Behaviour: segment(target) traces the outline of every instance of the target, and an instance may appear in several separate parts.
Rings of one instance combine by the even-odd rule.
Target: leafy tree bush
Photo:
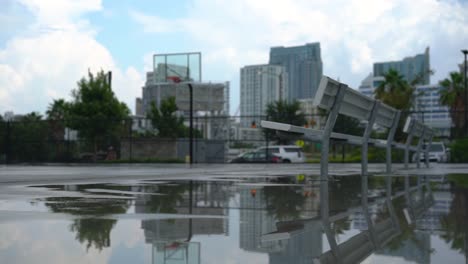
[[[399,141],[403,140],[406,136],[402,131],[405,122],[408,115],[409,111],[413,105],[414,99],[415,93],[414,95],[415,88],[410,85],[396,70],[390,69],[384,76],[384,81],[376,88],[375,92],[375,97],[383,102],[383,103],[402,111],[400,119],[398,128],[395,135],[395,140]]]
[[[185,126],[183,117],[177,115],[178,108],[176,104],[175,97],[169,97],[169,98],[162,100],[159,108],[156,106],[155,101],[151,102],[150,109],[147,114],[147,118],[151,120],[152,127],[157,130],[157,136],[164,138],[175,138],[188,137],[189,133],[189,127]],[[193,136],[198,138],[202,137],[202,133],[198,130],[194,128]]]
[[[451,158],[451,162],[461,163],[468,162],[468,151],[467,153],[468,147],[468,138],[463,138],[465,139],[459,139],[455,140],[453,144],[451,146],[451,152],[450,154]]]
[[[440,103],[449,107],[450,109],[450,114],[452,121],[455,126],[452,128],[451,135],[453,137],[462,137],[464,134],[465,116],[465,94],[463,82],[463,78],[461,74],[457,72],[451,72],[448,78],[441,81],[440,84],[443,88],[440,93]]]
[[[267,105],[266,116],[267,114],[267,120],[276,122],[292,124],[292,125],[301,126],[305,125],[307,121],[304,114],[300,110],[300,105],[298,101],[296,101],[289,103],[286,101],[276,101]],[[288,140],[285,140],[278,137],[275,132],[270,129],[263,129],[263,132],[266,137],[277,142],[279,144],[288,144]]]
[[[110,136],[116,137],[115,133],[124,125],[122,121],[128,119],[130,111],[126,105],[118,100],[113,92],[107,79],[107,75],[101,70],[95,77],[92,73],[88,73],[88,78],[82,78],[78,83],[78,88],[72,91],[73,101],[69,103],[67,108],[68,124],[71,128],[77,130],[80,138],[84,139],[88,142],[93,145],[95,158],[98,150],[98,142],[102,141]]]

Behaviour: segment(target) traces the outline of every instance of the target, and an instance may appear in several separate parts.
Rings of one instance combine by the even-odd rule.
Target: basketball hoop
[[[168,249],[169,249],[173,250],[178,248],[183,244],[178,242],[174,242],[168,245],[164,245],[166,246],[163,248]]]
[[[180,83],[182,81],[180,77],[176,76],[168,76],[167,79],[168,80],[174,83]]]

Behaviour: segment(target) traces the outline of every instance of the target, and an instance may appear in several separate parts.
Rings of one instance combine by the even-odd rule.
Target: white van
[[[301,147],[294,145],[277,145],[275,146],[261,147],[255,150],[258,151],[265,151],[267,147],[270,154],[274,154],[281,157],[284,163],[302,163],[306,161],[305,156]]]
[[[446,148],[443,142],[432,142],[432,143],[429,149],[429,161],[432,162],[448,162],[450,153],[448,148]],[[420,161],[424,161],[425,159],[424,152],[422,152],[419,157]],[[414,163],[418,158],[416,154],[414,154],[412,159]],[[427,147],[426,143],[423,148],[423,150]]]

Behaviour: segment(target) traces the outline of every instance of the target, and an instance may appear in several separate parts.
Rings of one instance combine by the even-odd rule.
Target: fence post
[[[129,143],[129,159],[131,163],[132,161],[132,153],[133,137],[133,128],[132,130],[133,123],[133,119],[130,119],[129,126],[129,132],[130,136]]]
[[[5,142],[5,160],[6,164],[9,164],[10,162],[10,155],[11,155],[10,151],[11,138],[10,136],[11,122],[9,119],[6,123],[6,127]]]

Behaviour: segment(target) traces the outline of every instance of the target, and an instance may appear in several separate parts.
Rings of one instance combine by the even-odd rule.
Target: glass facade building
[[[434,129],[436,136],[449,137],[452,124],[449,108],[440,104],[440,92],[442,88],[440,85],[421,85],[416,87],[416,102],[415,106],[416,114],[417,118],[421,120],[425,124]]]
[[[267,105],[275,101],[284,100],[284,95],[288,89],[287,81],[288,77],[284,67],[280,66],[263,64],[264,65],[254,65],[244,66],[240,71],[240,102],[241,124],[242,127],[250,127],[254,123],[258,125],[266,112]]]
[[[270,50],[269,64],[274,65],[279,65],[284,66],[289,77],[288,84],[288,89],[285,97],[289,102],[298,99],[313,98],[318,87],[323,73],[323,65],[321,55],[320,43],[309,43],[305,45],[290,47],[272,47]]]
[[[429,48],[428,46],[423,54],[418,54],[412,57],[407,57],[400,61],[381,62],[375,63],[373,67],[374,77],[378,77],[383,76],[391,69],[398,71],[404,78],[408,83],[412,83],[416,80],[418,80],[417,84],[426,85],[430,83],[430,63]]]

